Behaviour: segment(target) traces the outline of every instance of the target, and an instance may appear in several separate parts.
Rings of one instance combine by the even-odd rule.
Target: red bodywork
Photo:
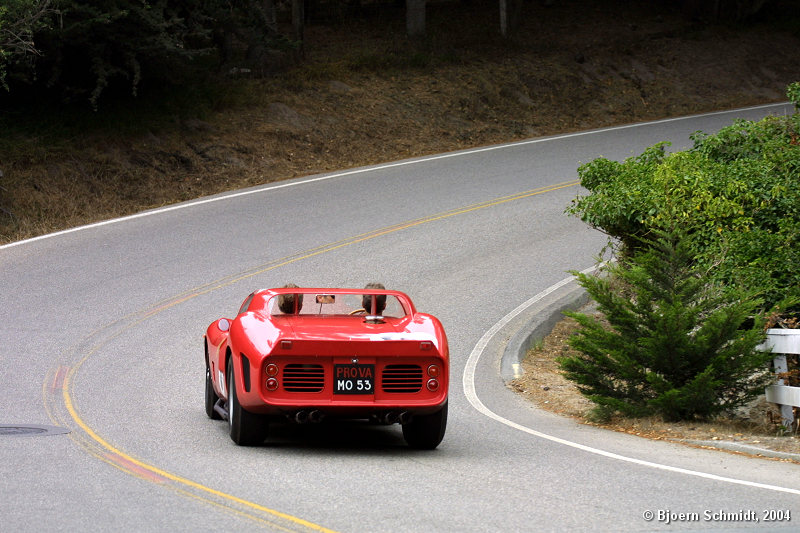
[[[258,291],[248,296],[235,319],[218,319],[208,327],[205,337],[207,363],[214,392],[220,401],[229,401],[227,372],[231,363],[236,387],[235,401],[246,411],[253,414],[294,418],[312,412],[321,417],[373,418],[393,422],[446,409],[449,380],[449,356],[447,340],[441,323],[434,316],[418,312],[407,295],[399,291],[368,289],[281,288]],[[371,316],[370,311],[348,308],[344,302],[360,301],[366,295],[375,309],[375,298],[383,296],[395,305],[382,316]],[[303,295],[302,311],[296,307],[288,314],[276,310],[280,295],[293,295],[296,301],[299,294]]]

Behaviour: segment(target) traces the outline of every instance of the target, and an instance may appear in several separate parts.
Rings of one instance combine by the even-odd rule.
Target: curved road
[[[214,197],[0,247],[2,386],[5,400],[0,416],[0,530],[274,531],[421,532],[707,529],[796,529],[800,523],[800,467],[604,432],[536,410],[505,388],[499,376],[499,353],[532,305],[531,297],[564,279],[568,270],[590,268],[605,239],[562,211],[577,192],[576,167],[598,156],[622,159],[666,138],[682,149],[694,130],[714,131],[734,120],[791,111],[779,105],[539,139],[300,179]],[[315,286],[362,286],[374,280],[409,293],[419,309],[439,316],[448,332],[452,354],[450,420],[445,440],[435,452],[412,451],[404,445],[399,426],[278,426],[266,446],[244,449],[231,443],[224,423],[208,420],[203,410],[202,333],[210,320],[232,315],[250,290],[290,283]]]

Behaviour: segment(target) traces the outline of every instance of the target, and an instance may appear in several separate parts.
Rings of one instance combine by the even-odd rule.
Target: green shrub
[[[585,315],[574,314],[582,329],[569,343],[582,354],[560,360],[562,369],[597,406],[594,414],[601,417],[617,411],[634,417],[657,413],[668,419],[707,417],[742,404],[758,393],[770,378],[766,365],[771,356],[754,350],[762,337],[763,308],[779,309],[783,316],[797,314],[800,291],[800,147],[800,113],[784,117],[768,117],[757,122],[740,120],[712,135],[696,132],[692,149],[668,154],[662,142],[620,163],[600,158],[578,168],[582,184],[591,194],[576,198],[567,211],[608,234],[617,248],[619,262],[608,269],[606,278],[579,275],[579,280],[607,316],[610,328]],[[786,93],[795,105],[800,104],[800,84],[791,84]]]
[[[796,109],[800,109],[800,82],[794,82],[788,86],[787,91],[787,96],[791,102],[795,104]]]
[[[764,337],[761,320],[750,321],[761,302],[738,291],[734,294],[713,283],[693,259],[693,253],[685,234],[672,232],[645,243],[633,255],[608,267],[608,277],[577,275],[581,284],[598,304],[611,327],[605,327],[592,317],[579,313],[567,313],[579,322],[581,329],[568,342],[582,354],[558,359],[567,378],[577,383],[580,391],[597,405],[595,414],[602,417],[617,411],[629,416],[659,415],[669,420],[704,418],[741,405],[760,393],[770,377],[767,363],[772,355],[755,350]]]
[[[578,197],[567,210],[592,226],[605,232],[620,246],[621,255],[635,253],[643,237],[677,226],[684,227],[694,261],[708,270],[713,281],[727,288],[743,286],[763,296],[768,307],[784,299],[787,294],[797,293],[800,282],[800,242],[800,141],[800,117],[796,114],[789,117],[768,117],[760,121],[738,121],[714,135],[698,133],[692,136],[695,145],[690,150],[667,154],[664,142],[620,163],[601,158],[582,166],[578,169],[582,185],[591,192],[588,196]]]

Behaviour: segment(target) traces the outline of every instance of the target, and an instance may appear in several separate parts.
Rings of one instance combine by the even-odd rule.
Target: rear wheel
[[[251,413],[242,408],[238,401],[236,393],[236,388],[232,360],[229,359],[227,368],[228,390],[228,415],[231,439],[238,445],[245,446],[249,446],[261,444],[267,436],[268,428],[268,422],[266,417]]]
[[[410,447],[420,449],[435,449],[440,443],[444,436],[446,428],[448,411],[448,405],[446,401],[439,411],[428,415],[415,415],[411,422],[404,424],[402,428],[404,438]]]
[[[218,412],[213,408],[219,399],[214,389],[211,377],[211,373],[208,364],[206,366],[205,400],[205,410],[207,415],[210,419],[217,420],[222,418]]]

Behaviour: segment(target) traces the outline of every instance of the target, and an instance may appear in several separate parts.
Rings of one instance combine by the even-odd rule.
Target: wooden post
[[[793,414],[794,407],[791,405],[780,404],[781,415],[783,426],[787,428],[792,428],[794,421],[794,412]],[[776,374],[782,374],[788,372],[788,366],[785,354],[776,354],[773,360],[774,369]],[[785,383],[783,379],[777,379],[777,386],[783,386]]]
[[[800,355],[800,329],[771,328],[767,330],[766,341],[757,348],[763,351],[770,351],[774,353],[773,364],[775,374],[782,374],[788,372],[787,355]],[[785,428],[791,429],[795,420],[794,413],[794,407],[800,407],[800,387],[786,386],[784,379],[777,379],[775,385],[768,386],[765,391],[767,401],[776,404],[780,407],[782,422]]]

